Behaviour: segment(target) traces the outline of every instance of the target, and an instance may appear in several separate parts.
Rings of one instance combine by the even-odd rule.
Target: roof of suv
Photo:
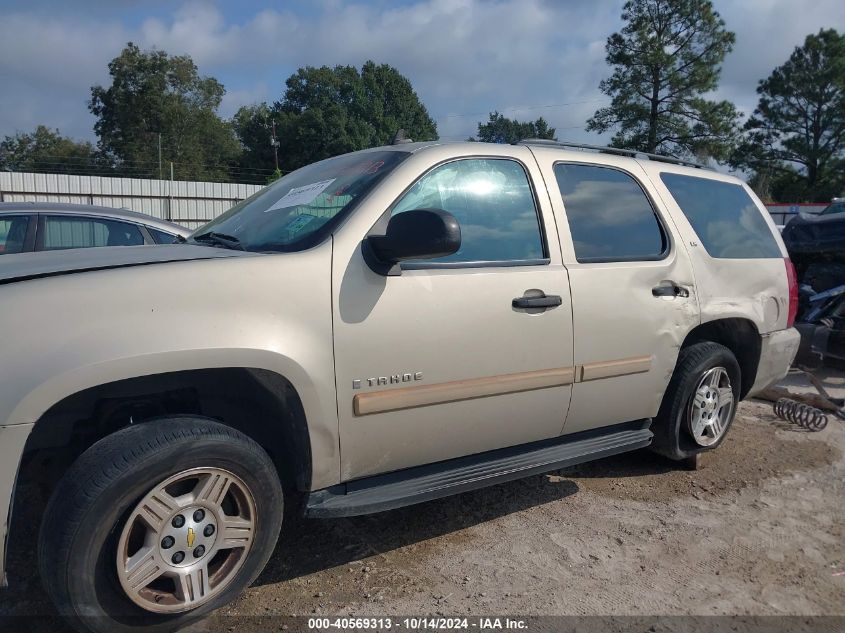
[[[581,153],[585,150],[599,154],[634,160],[645,160],[699,170],[705,170],[712,173],[718,173],[711,168],[696,162],[671,156],[651,153],[635,150],[625,149],[581,143],[546,139],[525,139],[513,144],[517,146],[540,147],[559,150],[565,153]],[[493,145],[501,147],[501,144],[473,141],[449,141],[436,140],[432,141],[411,142],[409,141],[362,151],[381,150],[403,151],[413,153],[430,148],[448,146],[466,146],[475,148]]]
[[[127,221],[145,225],[152,228],[186,237],[192,232],[188,229],[177,224],[156,218],[149,215],[125,209],[120,209],[95,205],[46,202],[0,202],[0,213],[48,213],[56,215],[71,215],[94,216]]]

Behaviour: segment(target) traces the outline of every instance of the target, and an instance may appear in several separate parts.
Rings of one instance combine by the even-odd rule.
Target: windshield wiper
[[[192,241],[213,245],[235,250],[244,250],[238,238],[227,234],[212,231],[191,237]]]

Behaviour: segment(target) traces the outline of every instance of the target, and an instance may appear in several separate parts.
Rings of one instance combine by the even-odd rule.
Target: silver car
[[[111,246],[133,246],[149,244],[171,244],[181,241],[190,234],[189,230],[179,225],[129,210],[90,205],[40,202],[0,202],[0,255],[9,255],[33,252]]]

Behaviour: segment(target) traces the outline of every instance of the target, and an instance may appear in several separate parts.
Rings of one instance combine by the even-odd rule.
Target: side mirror
[[[407,260],[430,259],[441,257],[455,253],[461,245],[461,233],[459,224],[453,215],[445,211],[437,209],[420,209],[400,213],[390,218],[384,235],[372,235],[365,238],[362,248],[366,262],[375,272],[385,275],[401,275],[400,263]]]

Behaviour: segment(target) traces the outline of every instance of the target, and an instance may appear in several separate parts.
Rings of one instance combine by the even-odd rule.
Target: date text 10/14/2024
[[[308,623],[309,630],[325,631],[334,630],[388,630],[393,629],[414,631],[427,630],[528,630],[528,624],[525,620],[499,617],[450,618],[444,617],[412,617],[400,618],[378,617],[350,617],[348,618],[309,618]]]

